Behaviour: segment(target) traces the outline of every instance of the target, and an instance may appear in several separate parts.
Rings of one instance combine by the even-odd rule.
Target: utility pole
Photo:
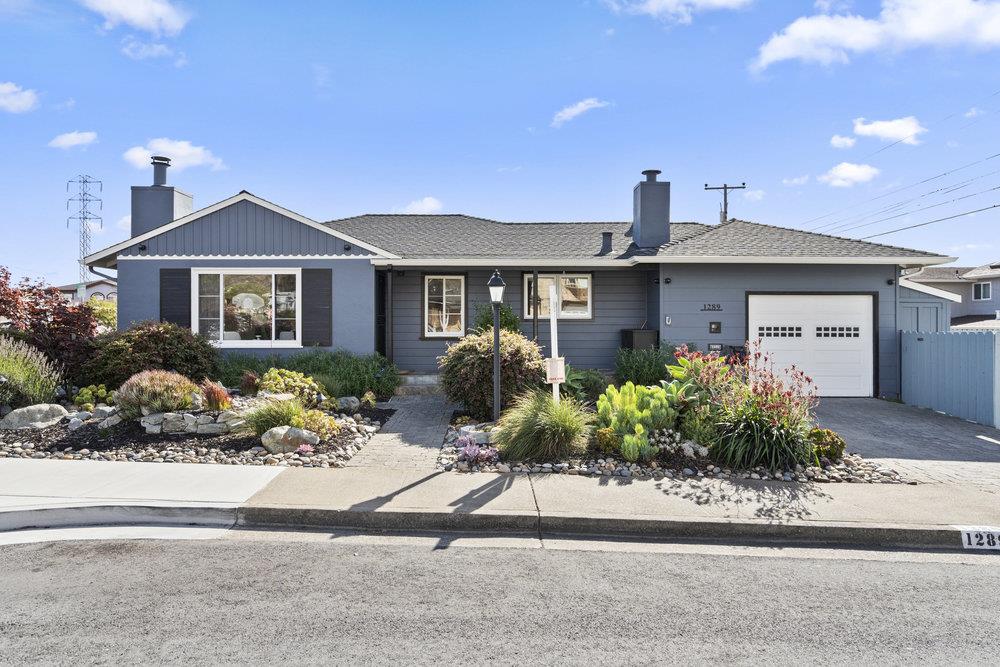
[[[67,199],[67,210],[71,210],[69,205],[74,204],[76,211],[75,215],[67,217],[67,229],[75,220],[79,226],[79,282],[77,286],[77,295],[81,302],[85,300],[87,277],[87,269],[83,259],[90,254],[91,236],[91,224],[95,222],[103,226],[102,217],[91,212],[89,207],[95,203],[100,211],[103,207],[102,199],[94,195],[95,185],[97,193],[102,191],[102,182],[87,175],[82,174],[67,182],[67,193],[71,185],[76,184],[77,188],[77,195]]]
[[[720,216],[720,220],[723,224],[729,219],[728,214],[728,194],[729,190],[733,190],[746,189],[746,183],[744,182],[737,186],[731,186],[725,183],[721,186],[709,186],[706,182],[704,190],[721,190],[723,193],[723,204]]]

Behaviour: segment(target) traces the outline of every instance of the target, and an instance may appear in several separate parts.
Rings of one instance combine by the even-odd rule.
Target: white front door
[[[762,350],[770,355],[776,369],[784,369],[794,365],[813,379],[821,396],[872,396],[874,389],[874,328],[872,295],[798,294],[750,294],[748,298],[748,340],[760,339]]]

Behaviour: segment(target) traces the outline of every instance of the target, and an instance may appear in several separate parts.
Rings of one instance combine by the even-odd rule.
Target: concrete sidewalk
[[[560,475],[463,474],[400,468],[281,469],[228,466],[0,460],[0,531],[35,526],[150,524],[277,527],[350,528],[405,531],[438,530],[641,536],[680,539],[829,543],[869,548],[888,547],[961,548],[957,526],[1000,526],[1000,495],[996,487],[941,484],[904,485],[820,484],[804,485],[762,481],[694,480],[633,481]]]

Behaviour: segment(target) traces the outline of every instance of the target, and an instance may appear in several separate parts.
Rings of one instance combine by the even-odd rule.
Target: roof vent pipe
[[[153,186],[165,186],[167,182],[167,169],[170,165],[170,158],[163,156],[152,156],[153,174]]]
[[[603,231],[602,234],[602,243],[601,248],[598,254],[603,256],[604,255],[609,255],[612,251],[612,244],[613,232],[609,231]]]

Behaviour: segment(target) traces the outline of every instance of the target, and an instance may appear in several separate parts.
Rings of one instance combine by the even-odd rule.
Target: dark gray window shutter
[[[191,328],[191,271],[188,267],[181,269],[160,269],[160,320],[164,322],[170,322],[186,328]]]
[[[302,342],[304,346],[319,346],[328,347],[332,346],[332,269],[302,269],[301,274],[302,284],[301,288],[302,298]]]

